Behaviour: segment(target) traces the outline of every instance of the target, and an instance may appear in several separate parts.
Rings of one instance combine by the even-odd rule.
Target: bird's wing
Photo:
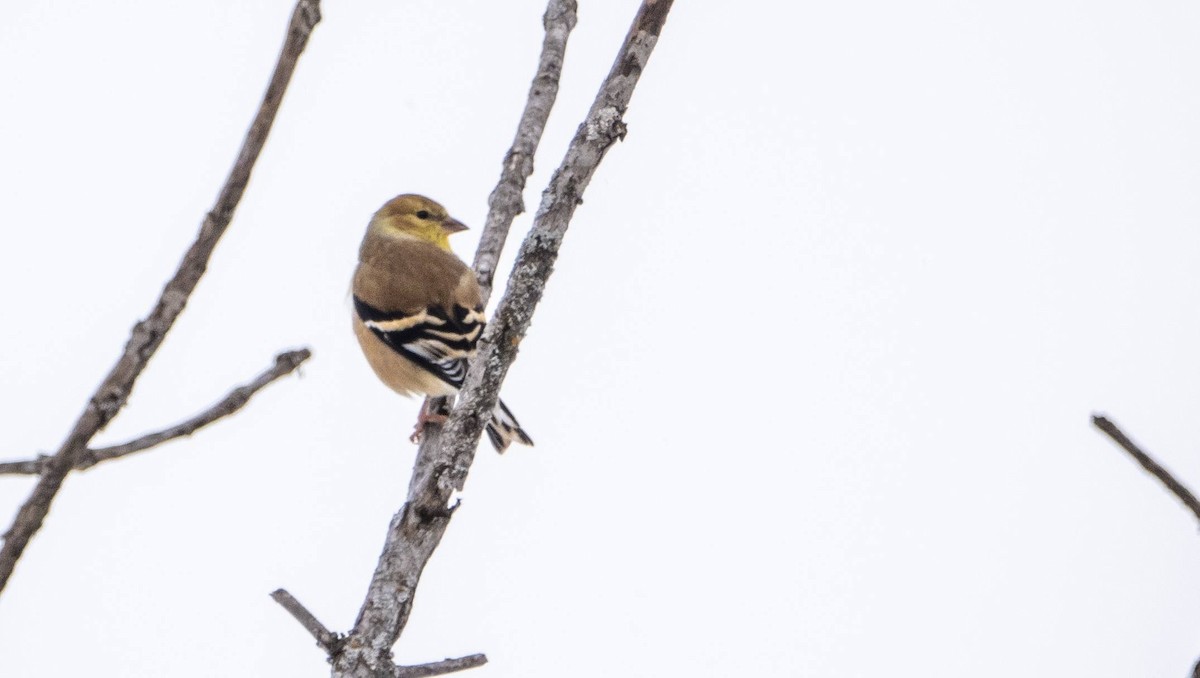
[[[469,308],[455,304],[448,308],[435,305],[411,312],[379,310],[354,295],[354,304],[357,315],[367,328],[386,345],[419,367],[429,372],[456,389],[461,387],[466,373],[468,360],[474,355],[476,343],[485,326],[485,318],[481,308]]]

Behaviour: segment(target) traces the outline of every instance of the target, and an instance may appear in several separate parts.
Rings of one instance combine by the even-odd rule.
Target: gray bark
[[[333,660],[334,678],[371,678],[394,673],[391,649],[402,632],[410,614],[420,576],[443,535],[455,508],[449,504],[453,492],[463,489],[483,429],[496,402],[503,379],[516,354],[550,274],[567,227],[594,172],[609,148],[627,134],[623,117],[636,86],[659,37],[673,0],[645,0],[584,122],[579,127],[562,162],[544,193],[533,227],[523,243],[503,297],[485,333],[458,400],[444,428],[428,427],[417,457],[406,503],[390,522],[384,548],[354,628]]]

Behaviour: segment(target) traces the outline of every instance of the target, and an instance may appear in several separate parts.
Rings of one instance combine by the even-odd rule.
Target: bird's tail
[[[522,444],[532,446],[534,443],[527,433],[523,430],[513,414],[502,401],[498,401],[493,413],[492,418],[486,427],[487,434],[498,453],[504,453],[513,442],[518,442]]]

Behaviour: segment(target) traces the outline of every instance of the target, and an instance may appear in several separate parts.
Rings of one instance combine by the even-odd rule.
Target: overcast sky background
[[[460,510],[426,572],[396,658],[408,664],[485,651],[480,677],[643,676],[1185,676],[1200,652],[1200,540],[1194,518],[1088,423],[1091,412],[1106,412],[1193,487],[1200,486],[1200,79],[1200,6],[1193,2],[958,2],[730,3],[677,1],[626,118],[630,134],[603,162],[572,224],[546,295],[503,391],[538,447],[478,455]],[[185,440],[71,476],[0,600],[0,675],[102,677],[327,676],[323,653],[267,593],[285,586],[333,629],[348,630],[359,608],[391,514],[400,506],[415,449],[406,440],[419,406],[377,384],[349,332],[348,282],[368,216],[397,192],[427,192],[476,229],[456,238],[456,251],[469,259],[537,62],[543,1],[328,1],[242,204],[190,304],[101,443],[117,442],[190,416],[268,366],[277,351],[306,344],[315,352],[302,374],[272,385],[241,413]],[[9,1],[0,30],[0,199],[3,205],[0,459],[55,450],[190,242],[231,165],[281,44],[292,0],[70,3]],[[582,0],[559,96],[525,200],[531,211],[612,61],[638,2]],[[0,477],[0,509],[5,525],[33,484],[29,477]],[[515,224],[510,251],[531,223],[527,213]]]

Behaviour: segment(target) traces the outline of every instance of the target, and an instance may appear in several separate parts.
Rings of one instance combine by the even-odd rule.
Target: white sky
[[[1200,652],[1200,547],[1194,518],[1088,424],[1091,411],[1107,412],[1181,477],[1200,487],[1200,190],[1200,6],[1193,2],[943,2],[731,3],[678,1],[628,113],[629,137],[609,153],[573,222],[554,276],[504,393],[539,446],[478,456],[461,509],[427,571],[397,657],[407,663],[485,651],[480,677],[643,676],[1184,676]],[[244,200],[191,303],[103,442],[116,442],[189,416],[266,367],[279,349],[309,344],[316,353],[302,375],[270,386],[244,412],[188,439],[71,477],[0,601],[0,675],[109,677],[326,676],[329,669],[308,635],[267,594],[283,585],[334,629],[350,628],[393,513],[399,507],[415,448],[405,441],[418,408],[375,383],[349,332],[346,289],[368,215],[397,192],[424,191],[479,228],[540,50],[542,1],[329,1]],[[183,253],[226,174],[275,60],[292,1],[53,3],[10,0],[0,26],[0,198],[5,216],[0,261],[5,317],[0,366],[1,457],[54,450]],[[560,96],[525,200],[531,208],[605,75],[638,1],[582,2]],[[0,513],[5,523],[32,486],[31,478],[0,478]],[[469,258],[478,228],[455,242]]]

